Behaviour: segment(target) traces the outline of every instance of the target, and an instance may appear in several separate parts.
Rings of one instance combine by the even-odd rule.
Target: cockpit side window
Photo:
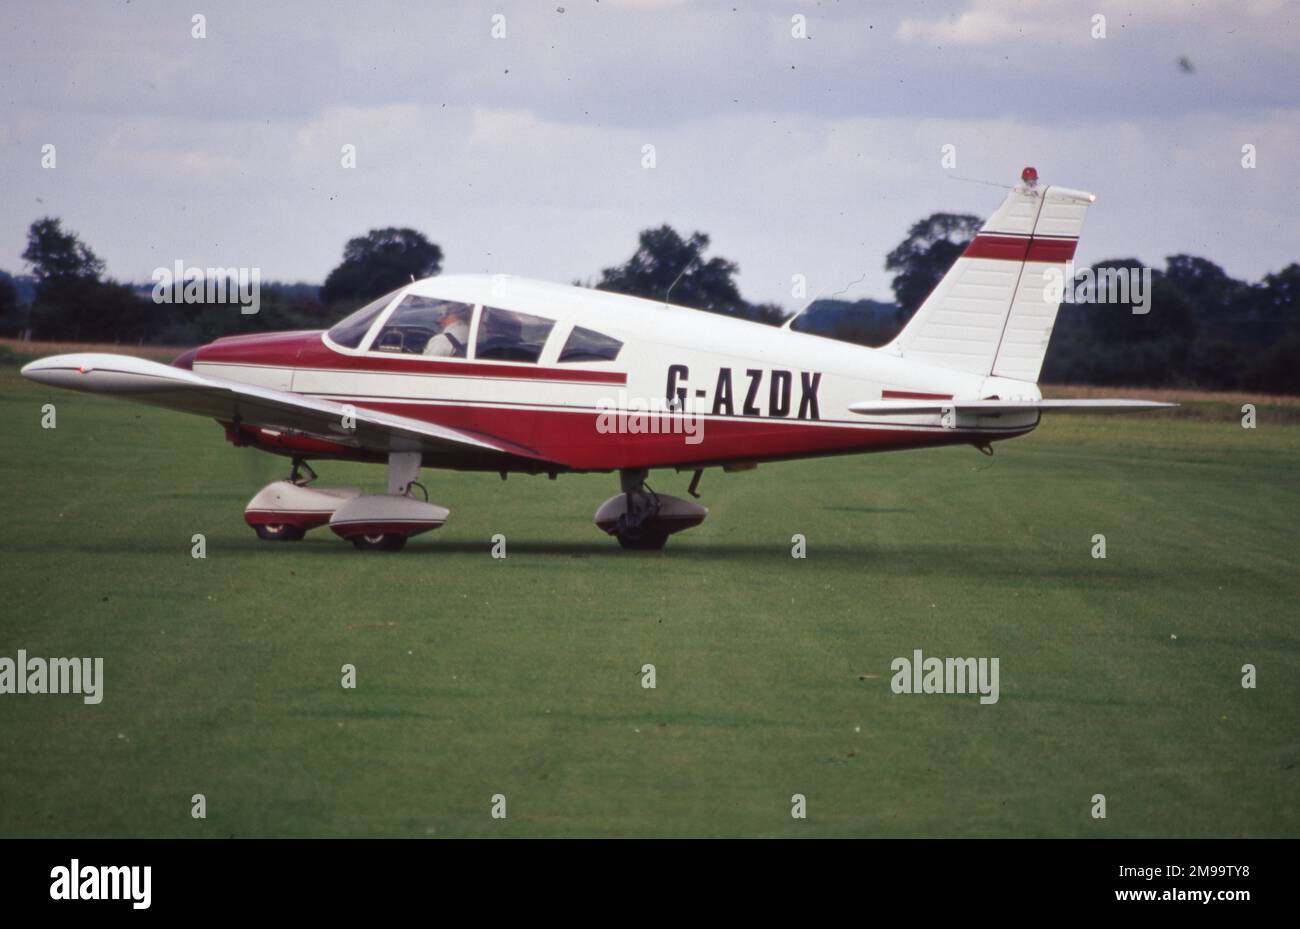
[[[555,322],[546,318],[490,307],[484,307],[477,334],[475,359],[484,359],[536,363],[540,357],[547,338]]]
[[[558,360],[561,363],[612,361],[616,359],[622,347],[621,341],[586,328],[575,326],[560,353]]]
[[[338,345],[353,349],[357,349],[376,318],[391,302],[397,291],[393,291],[363,306],[346,317],[328,331],[329,338]]]
[[[396,307],[385,322],[371,349],[375,351],[432,357],[464,358],[467,354],[471,319],[473,307],[469,304],[409,294]]]

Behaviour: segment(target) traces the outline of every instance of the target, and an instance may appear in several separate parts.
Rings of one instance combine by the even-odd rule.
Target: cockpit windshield
[[[392,301],[398,291],[393,291],[365,305],[343,319],[328,331],[329,338],[335,343],[341,346],[354,349],[358,347],[376,318]]]

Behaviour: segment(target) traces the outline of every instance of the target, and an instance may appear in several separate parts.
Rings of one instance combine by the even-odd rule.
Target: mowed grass
[[[589,522],[597,505],[617,487],[614,475],[526,477],[423,472],[433,498],[453,509],[447,527],[414,540],[402,554],[363,554],[320,529],[301,544],[263,544],[241,521],[247,498],[286,469],[284,460],[229,446],[211,421],[28,385],[12,368],[0,371],[3,614],[0,655],[103,656],[106,697],[95,707],[74,696],[0,695],[0,835],[417,835],[458,836],[883,835],[1252,836],[1300,834],[1300,632],[1297,627],[1300,426],[1273,424],[1263,408],[1259,428],[1177,415],[1057,418],[988,459],[967,448],[770,465],[742,474],[707,473],[701,487],[712,516],[659,553],[624,553]],[[975,695],[893,695],[890,662],[919,648],[928,656],[998,656],[1001,701],[982,707]],[[321,483],[383,487],[383,468],[320,463]],[[654,474],[655,489],[683,496],[688,475]],[[57,403],[57,429],[41,429],[41,403]],[[807,820],[791,819],[792,794],[807,796]],[[790,558],[792,534],[807,536],[807,559]],[[493,533],[507,536],[507,559],[489,556]],[[340,687],[342,664],[356,665],[358,688]],[[492,795],[506,795],[508,819],[491,818]],[[193,794],[206,795],[207,819],[190,818]],[[206,535],[207,559],[191,558],[192,534]],[[1094,533],[1106,535],[1107,559],[1090,557]],[[1245,663],[1258,667],[1258,688],[1240,686]],[[1089,815],[1097,793],[1106,795],[1107,819]],[[641,687],[645,663],[656,666],[657,688]]]

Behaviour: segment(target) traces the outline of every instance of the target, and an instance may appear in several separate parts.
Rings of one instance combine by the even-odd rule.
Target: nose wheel
[[[619,525],[614,532],[621,547],[627,550],[660,550],[665,547],[668,536],[667,531],[641,526],[630,526]]]
[[[393,533],[383,533],[371,535],[357,535],[352,537],[351,541],[358,550],[369,551],[382,551],[395,552],[403,549],[407,540],[407,536]]]
[[[629,550],[658,550],[664,548],[669,533],[657,524],[656,520],[660,507],[660,497],[645,483],[646,471],[630,471],[620,474],[622,488],[626,502],[624,511],[619,515],[613,532],[622,548]]]
[[[625,482],[626,509],[619,516],[613,532],[622,548],[629,550],[660,550],[665,546],[669,533],[655,521],[660,508],[660,497],[646,485],[642,476],[638,481],[635,477]]]

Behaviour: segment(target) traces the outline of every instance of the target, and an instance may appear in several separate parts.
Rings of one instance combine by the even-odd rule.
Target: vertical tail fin
[[[1039,188],[1035,169],[1025,168],[1020,185],[1016,186],[887,349],[905,357],[954,370],[1037,382],[1061,299],[1051,291],[1052,274],[1064,275],[1066,262],[1072,259],[1088,205],[1096,199],[1092,194],[1055,186]]]

